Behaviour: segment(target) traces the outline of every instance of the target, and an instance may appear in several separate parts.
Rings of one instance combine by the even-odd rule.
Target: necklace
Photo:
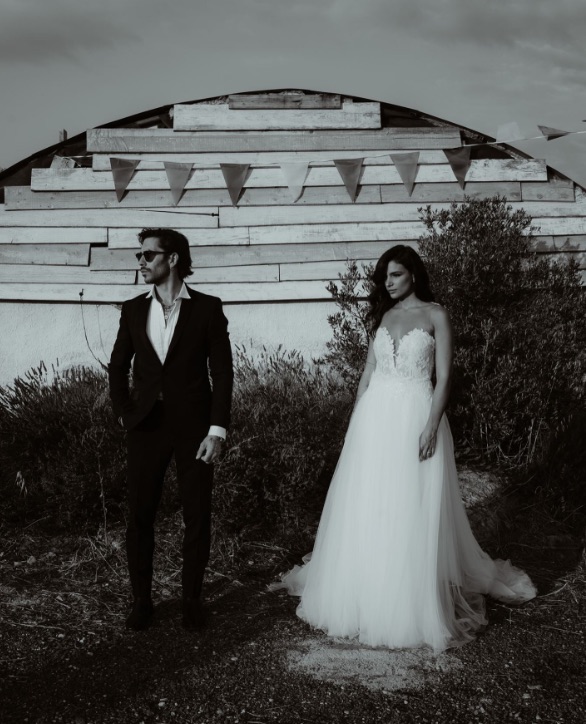
[[[161,302],[161,305],[163,309],[164,318],[165,322],[167,322],[175,303],[174,301],[171,305],[166,305]]]

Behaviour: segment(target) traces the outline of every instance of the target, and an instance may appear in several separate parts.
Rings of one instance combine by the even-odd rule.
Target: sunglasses
[[[167,254],[171,252],[163,251],[156,251],[149,250],[145,251],[140,251],[135,254],[137,260],[140,261],[143,256],[147,263],[149,263],[153,261],[157,255],[162,254]]]

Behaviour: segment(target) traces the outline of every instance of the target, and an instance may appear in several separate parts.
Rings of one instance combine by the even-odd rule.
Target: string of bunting
[[[475,147],[540,139],[553,140],[566,136],[584,134],[586,131],[567,131],[538,124],[541,135],[526,137],[522,135],[516,121],[499,126],[495,141],[487,141],[443,150],[460,188],[465,189],[466,177],[471,164],[471,149]],[[333,161],[351,200],[355,202],[365,159],[389,156],[410,197],[415,186],[419,165],[419,152],[377,154],[349,159],[320,159],[315,163],[322,163],[326,160]],[[301,196],[312,160],[265,165],[279,165],[290,194],[291,203],[295,203]],[[250,172],[250,163],[219,163],[233,206],[237,206],[242,191]],[[118,203],[122,200],[142,158],[133,159],[110,157],[111,170]],[[174,205],[178,204],[196,164],[164,161],[164,166]],[[68,169],[75,166],[75,159],[66,157],[54,157],[51,168]]]

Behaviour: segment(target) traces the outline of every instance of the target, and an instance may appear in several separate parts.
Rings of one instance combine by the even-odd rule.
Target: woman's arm
[[[376,360],[373,348],[373,338],[370,338],[366,362],[364,369],[359,382],[356,398],[356,404],[368,387],[372,374],[376,366]]]
[[[448,403],[450,391],[452,372],[453,348],[453,335],[449,315],[443,307],[436,305],[432,311],[432,322],[434,327],[435,341],[435,367],[436,383],[432,398],[432,403],[428,420],[420,438],[420,460],[427,459],[435,453],[437,430]]]

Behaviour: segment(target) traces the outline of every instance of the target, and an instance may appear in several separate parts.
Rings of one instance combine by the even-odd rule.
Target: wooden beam
[[[0,206],[0,228],[33,227],[124,227],[136,229],[144,227],[185,227],[216,228],[218,224],[218,207],[200,208],[190,211],[155,211],[147,209],[105,209],[95,210],[91,209],[43,210],[9,211]],[[70,228],[70,234],[74,233]]]
[[[220,227],[261,226],[269,226],[299,224],[343,223],[354,222],[385,222],[418,220],[421,215],[417,204],[410,203],[398,204],[344,205],[334,205],[305,207],[289,206],[247,207],[239,208],[220,208]],[[438,209],[448,209],[450,205],[446,203],[434,205]]]
[[[176,208],[186,208],[206,206],[231,206],[232,202],[226,188],[185,191],[177,207],[173,203],[169,190],[156,190],[128,191],[119,204],[113,191],[56,191],[34,192],[28,187],[6,187],[6,210],[84,208]],[[298,205],[329,204],[352,204],[344,186],[334,187],[309,187],[304,189],[301,196],[294,204]],[[241,195],[238,206],[264,206],[272,204],[284,205],[290,202],[290,193],[287,187],[274,188],[245,189]],[[380,203],[381,199],[378,185],[359,187],[355,203]]]
[[[70,228],[48,227],[6,227],[0,226],[0,245],[32,245],[61,245],[70,244],[75,246],[91,244],[107,244],[107,233],[105,229],[93,228]]]
[[[94,271],[87,268],[68,266],[43,266],[28,264],[11,264],[7,265],[0,265],[0,283],[46,284],[105,285],[118,284],[127,285],[136,283],[136,271]]]
[[[187,281],[191,284],[228,283],[253,282],[279,282],[279,265],[275,264],[263,264],[232,266],[230,258],[227,255],[224,259],[226,266],[210,267],[202,267],[197,264],[194,266],[193,274],[188,277]]]
[[[218,246],[249,245],[249,240],[248,228],[202,229],[182,228],[181,230],[188,239],[190,246]],[[110,249],[131,248],[138,249],[136,230],[114,228],[108,230],[108,245]],[[168,226],[176,226],[173,220],[169,218]]]
[[[411,196],[409,196],[404,186],[398,184],[381,186],[381,195],[382,201],[387,203],[396,202],[431,203],[440,202],[464,201],[466,196],[474,198],[484,198],[497,195],[505,195],[509,201],[521,201],[521,183],[514,181],[507,182],[466,182],[464,191],[456,183],[422,183],[416,182]]]
[[[31,189],[35,191],[53,191],[114,190],[112,174],[98,173],[83,168],[69,170],[65,173],[49,169],[32,169]],[[483,181],[500,181],[547,180],[547,168],[544,160],[485,159],[472,162],[467,177],[468,182]],[[394,164],[380,166],[368,166],[363,169],[360,183],[364,185],[403,184]],[[252,168],[244,186],[248,188],[284,187],[286,183],[280,168]],[[220,169],[195,169],[186,185],[186,189],[225,188],[225,181]],[[130,181],[129,190],[168,189],[167,175],[160,171],[142,171],[138,170]],[[443,164],[422,166],[418,171],[417,182],[424,183],[456,182],[453,171],[447,162]],[[343,182],[336,168],[310,167],[304,186],[342,186]]]
[[[201,168],[217,168],[220,163],[247,163],[255,167],[267,167],[294,162],[309,162],[313,167],[324,166],[333,168],[332,151],[316,151],[312,153],[306,152],[264,152],[220,153],[190,153],[176,154],[170,153],[148,154],[117,154],[113,155],[93,154],[92,167],[94,171],[111,172],[110,158],[133,159],[140,158],[139,170],[164,170],[164,162],[192,163]],[[351,151],[343,150],[334,152],[337,159],[364,157],[364,166],[379,165],[390,165],[389,154],[395,152],[391,149],[372,151],[363,149]],[[440,164],[446,162],[445,154],[440,150],[420,151],[419,165]]]
[[[207,132],[179,133],[166,129],[112,129],[100,128],[87,130],[87,152],[108,153],[168,153],[288,151],[317,151],[366,149],[373,150],[437,149],[457,147],[461,145],[461,135],[459,129],[451,128],[416,127],[412,128],[384,128],[373,131],[310,131],[288,132],[271,131],[257,132]]]
[[[90,244],[1,244],[0,249],[0,264],[57,265],[78,266],[83,267],[89,265],[90,255]]]
[[[547,182],[533,182],[529,181],[521,183],[522,201],[568,201],[573,202],[575,199],[575,185],[573,181],[567,180],[554,180]]]
[[[146,291],[145,285],[114,285],[36,284],[7,283],[0,286],[0,300],[8,301],[80,302],[80,292],[84,303],[119,303],[142,294]],[[221,284],[198,284],[189,286],[206,293],[218,296],[227,304],[233,303],[330,300],[325,281],[305,281],[303,282],[272,282]]]
[[[249,227],[250,244],[285,244],[367,241],[417,240],[425,231],[423,223],[418,221],[410,222],[376,223],[316,224],[281,226]]]
[[[553,217],[549,218],[543,217],[533,217],[532,226],[535,230],[535,235],[542,236],[556,236],[560,237],[582,235],[586,235],[586,217],[559,217],[561,218]]]
[[[232,268],[238,265],[272,264],[298,262],[343,261],[349,258],[356,259],[377,259],[390,247],[400,243],[405,243],[417,249],[417,242],[401,240],[393,241],[321,243],[220,247],[200,247],[192,250],[192,259],[196,268],[214,267],[228,265]],[[91,269],[100,270],[135,269],[137,264],[134,254],[136,250],[122,249],[92,248],[91,257]]]
[[[302,263],[280,264],[280,281],[325,280],[336,279],[347,270],[347,265],[345,261],[328,261],[324,262]],[[373,263],[373,259],[358,259],[359,265]]]
[[[275,93],[240,95],[229,95],[228,100],[228,105],[231,110],[276,109],[339,109],[343,106],[341,96],[336,94],[308,94],[292,93]]]
[[[230,110],[227,104],[214,104],[198,103],[185,105],[179,104],[174,105],[173,124],[174,131],[236,131],[327,130],[346,130],[379,129],[381,125],[381,112],[380,103],[374,102],[357,103],[345,101],[340,109],[326,109],[302,110],[298,109],[276,110]]]

